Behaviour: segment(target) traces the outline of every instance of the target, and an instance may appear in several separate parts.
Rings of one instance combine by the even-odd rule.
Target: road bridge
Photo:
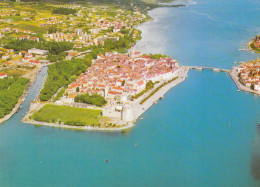
[[[210,69],[217,72],[230,72],[230,70],[226,69],[213,67],[199,66],[186,66],[190,69],[198,69],[196,70]]]

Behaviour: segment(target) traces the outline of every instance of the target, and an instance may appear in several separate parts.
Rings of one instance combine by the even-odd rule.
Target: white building
[[[257,84],[256,83],[254,87],[255,91],[260,91],[260,85]]]
[[[99,33],[99,29],[92,29],[90,30],[91,34],[98,34]]]
[[[123,108],[122,112],[121,119],[122,120],[126,122],[130,122],[133,121],[133,116],[131,107],[128,105],[124,105]]]
[[[7,75],[7,74],[3,72],[0,72],[0,79],[2,79],[8,76]]]
[[[47,50],[45,50],[33,48],[31,49],[30,50],[29,48],[28,53],[33,54],[43,55],[47,55],[49,51]]]
[[[76,35],[80,35],[79,36],[84,34],[83,31],[83,29],[79,28],[75,29],[75,31]]]

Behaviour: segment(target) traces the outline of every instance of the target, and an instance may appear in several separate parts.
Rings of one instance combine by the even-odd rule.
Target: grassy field
[[[33,119],[37,121],[48,122],[56,123],[59,118],[60,122],[61,122],[65,123],[69,121],[78,121],[82,123],[85,123],[89,125],[97,123],[101,118],[101,110],[96,110],[80,108],[65,106],[60,106],[56,105],[46,104],[46,105],[42,107],[39,111],[35,112],[31,117]]]
[[[12,76],[10,77],[15,76],[19,76],[19,77],[29,72],[27,70],[15,69],[5,69],[1,71],[4,72],[8,74],[8,76]]]

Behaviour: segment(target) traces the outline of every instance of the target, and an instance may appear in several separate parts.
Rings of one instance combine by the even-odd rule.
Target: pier
[[[226,69],[213,67],[199,66],[185,66],[188,67],[190,69],[202,70],[206,69],[210,69],[216,72],[230,72],[230,70]]]

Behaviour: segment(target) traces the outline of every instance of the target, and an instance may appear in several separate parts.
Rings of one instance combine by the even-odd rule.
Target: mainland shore
[[[17,103],[10,113],[6,115],[2,118],[0,120],[0,124],[1,124],[10,119],[18,110],[20,106],[25,99],[27,95],[29,88],[29,87],[33,85],[37,77],[37,75],[40,70],[43,66],[47,66],[45,65],[42,65],[38,66],[32,71],[22,76],[22,77],[30,79],[30,80],[23,93],[20,97]]]

